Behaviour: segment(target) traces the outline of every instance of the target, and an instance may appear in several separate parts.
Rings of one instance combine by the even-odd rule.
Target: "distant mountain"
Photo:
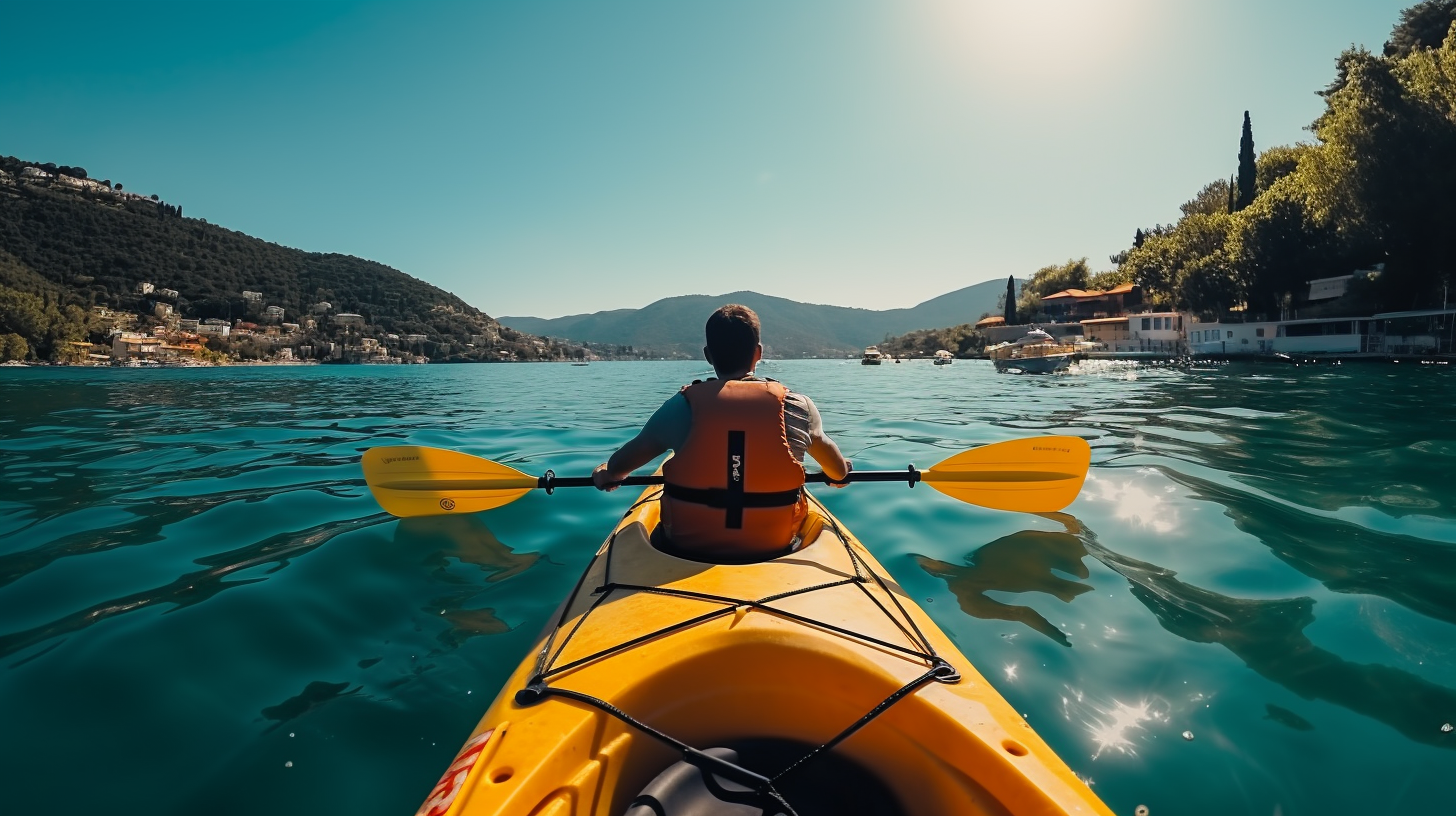
[[[703,343],[703,326],[710,312],[725,303],[742,303],[760,314],[767,354],[776,357],[836,356],[875,344],[889,335],[900,335],[919,329],[936,328],[977,321],[984,312],[996,312],[998,300],[1005,290],[1005,280],[982,282],[926,301],[914,307],[881,311],[806,303],[745,291],[712,296],[694,295],[665,298],[640,309],[624,309],[550,319],[530,317],[501,317],[501,323],[519,331],[582,342],[621,345],[668,354],[699,356]]]
[[[453,294],[383,264],[346,255],[307,252],[274,244],[197,219],[183,217],[181,207],[124,190],[121,184],[91,179],[84,168],[31,163],[0,155],[0,336],[17,333],[42,357],[53,354],[62,341],[98,333],[84,318],[96,306],[148,315],[164,306],[184,317],[263,320],[266,307],[282,307],[283,315],[272,320],[303,323],[316,316],[315,339],[357,341],[362,336],[396,344],[388,335],[423,337],[411,342],[414,350],[438,361],[559,359],[587,352],[519,334]],[[327,317],[341,313],[362,315],[363,326],[345,325]],[[142,284],[152,284],[158,293],[144,294]]]

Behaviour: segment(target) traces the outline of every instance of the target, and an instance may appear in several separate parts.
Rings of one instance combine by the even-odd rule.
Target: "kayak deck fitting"
[[[519,666],[422,807],[421,815],[562,816],[867,813],[908,814],[1112,814],[999,695],[855,538],[813,497],[803,548],[772,560],[740,565],[710,564],[671,555],[652,545],[661,488],[648,488],[597,552],[531,655]]]

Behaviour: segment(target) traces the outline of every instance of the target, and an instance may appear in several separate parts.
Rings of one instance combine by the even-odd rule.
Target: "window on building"
[[[1256,328],[1256,337],[1265,337],[1265,328]]]
[[[1142,330],[1149,330],[1151,327],[1151,318],[1142,318]]]
[[[1230,330],[1228,331],[1227,332],[1227,338],[1225,339],[1233,339],[1234,335],[1234,333]]]

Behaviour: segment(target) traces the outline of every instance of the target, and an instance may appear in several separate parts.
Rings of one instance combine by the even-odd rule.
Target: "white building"
[[[229,336],[231,332],[231,327],[225,323],[218,323],[204,322],[196,327],[196,332],[201,335],[225,338]]]
[[[123,332],[113,336],[112,353],[113,358],[119,360],[126,360],[132,358],[153,359],[160,353],[163,342],[160,338],[129,332]]]
[[[154,287],[152,283],[146,282],[140,282],[137,287],[137,293],[144,295],[153,293]]]
[[[266,317],[280,319],[284,316],[284,308],[280,306],[268,306],[265,310]]]
[[[245,300],[252,301],[261,301],[263,297],[263,293],[254,291],[245,290],[242,292],[242,296]]]
[[[1127,353],[1142,352],[1158,354],[1181,354],[1186,348],[1184,337],[1184,316],[1176,312],[1156,312],[1119,317],[1103,318],[1080,321],[1086,341],[1102,344],[1104,351]]]
[[[1214,322],[1210,323],[1192,322],[1188,323],[1188,343],[1191,351],[1196,354],[1267,354],[1273,352],[1278,321],[1255,323],[1228,323]]]

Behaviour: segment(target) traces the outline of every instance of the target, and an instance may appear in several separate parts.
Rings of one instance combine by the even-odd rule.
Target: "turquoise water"
[[[584,474],[628,436],[675,387],[705,373],[690,363],[156,370],[0,369],[0,813],[221,814],[412,813],[633,495],[579,490],[533,495],[484,516],[395,521],[381,513],[364,488],[357,458],[370,446],[409,443],[447,447],[561,475]],[[1100,364],[1055,377],[996,376],[985,363],[861,365],[809,360],[770,364],[764,371],[815,397],[831,433],[862,469],[929,465],[965,447],[1039,433],[1076,433],[1092,442],[1094,467],[1081,497],[1063,514],[1041,517],[979,510],[922,488],[867,484],[820,494],[1043,736],[1117,813],[1188,814],[1452,813],[1456,731],[1456,635],[1456,376],[1442,368],[1399,365],[1324,367],[1225,366],[1201,372]]]

